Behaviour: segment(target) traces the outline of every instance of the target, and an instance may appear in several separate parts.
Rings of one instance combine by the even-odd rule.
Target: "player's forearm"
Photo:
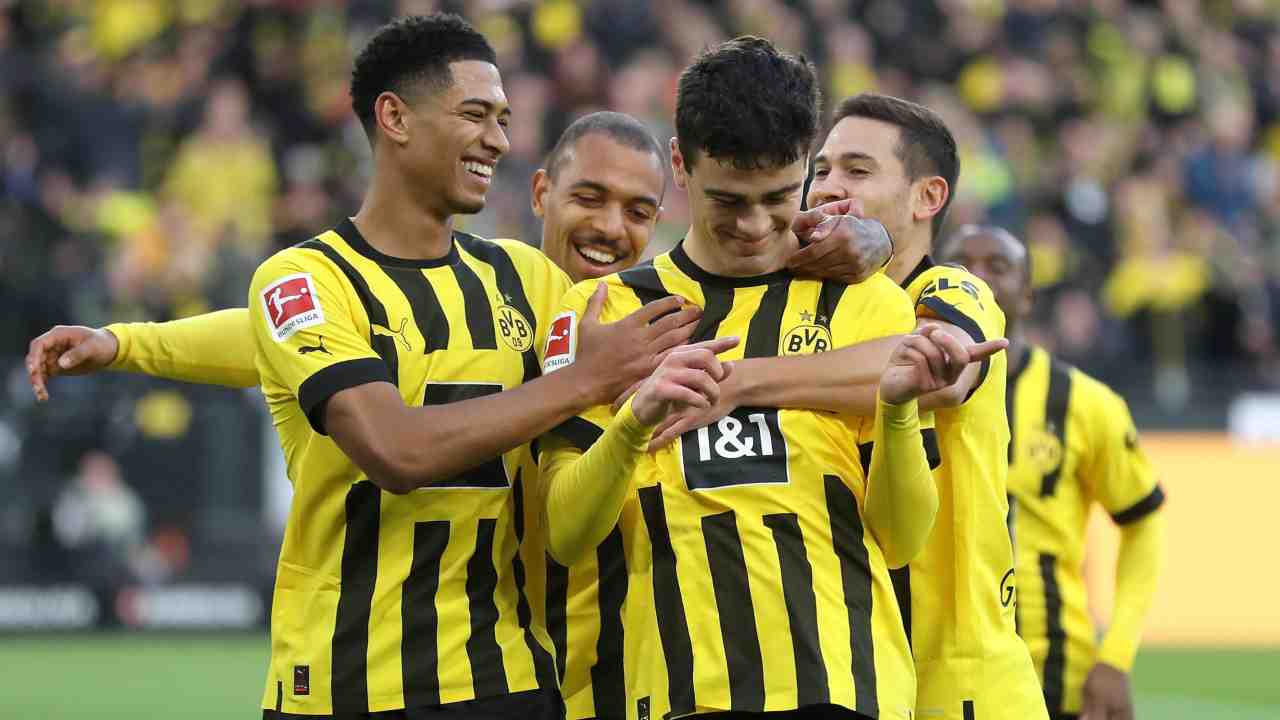
[[[240,308],[220,311],[163,323],[125,323],[108,325],[106,329],[118,338],[119,350],[109,369],[135,372],[185,382],[221,385],[229,387],[253,387],[260,384],[259,375],[254,363],[255,347],[247,309]]]
[[[1157,511],[1138,521],[1121,527],[1121,539],[1116,570],[1116,586],[1112,620],[1100,647],[1097,660],[1127,672],[1131,669],[1140,642],[1143,624],[1154,597],[1164,546],[1164,521],[1162,512]]]
[[[585,452],[570,449],[547,453],[541,466],[546,490],[546,521],[549,553],[561,564],[572,565],[602,543],[616,525],[624,504],[630,494],[636,464],[645,451],[652,429],[641,424],[635,417],[628,402],[597,441]]]
[[[865,501],[866,522],[879,542],[889,567],[900,567],[911,561],[923,547],[932,528],[938,504],[937,491],[927,462],[918,416],[917,404],[915,400],[897,405],[878,402],[876,431]]]
[[[830,351],[806,355],[746,359],[735,364],[734,374],[741,374],[741,394],[737,402],[738,406],[747,406],[825,410],[844,414],[871,417],[876,413],[876,396],[879,379],[893,350],[901,340],[901,336],[889,336]]]
[[[365,462],[353,456],[377,484],[392,492],[406,492],[454,477],[538,437],[586,409],[591,404],[578,375],[567,368],[500,393],[448,404],[409,408],[402,405],[403,413],[386,418],[375,412],[354,413],[366,427],[348,430],[344,435],[363,438]]]

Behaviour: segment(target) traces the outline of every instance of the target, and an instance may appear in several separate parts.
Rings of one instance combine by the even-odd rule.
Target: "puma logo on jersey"
[[[402,319],[398,329],[393,331],[381,325],[375,323],[371,324],[371,329],[375,335],[391,337],[398,339],[401,344],[403,344],[405,351],[411,350],[411,346],[405,335],[405,331],[407,326],[407,317]]]
[[[322,334],[319,338],[319,344],[314,346],[299,346],[298,351],[299,355],[304,355],[316,352],[320,352],[331,355],[332,354],[324,345],[324,337]]]

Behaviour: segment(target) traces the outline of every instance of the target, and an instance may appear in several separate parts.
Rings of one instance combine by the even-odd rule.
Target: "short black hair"
[[[350,89],[353,109],[371,139],[375,131],[374,107],[377,97],[387,90],[403,96],[424,88],[434,91],[450,87],[454,80],[448,64],[453,62],[475,60],[496,64],[495,51],[484,36],[458,15],[447,12],[402,17],[379,28],[354,60]]]
[[[884,122],[899,127],[901,138],[895,154],[903,164],[908,181],[913,181],[925,176],[938,175],[947,181],[949,193],[942,210],[933,217],[932,230],[934,238],[939,234],[956,191],[960,168],[957,146],[953,134],[939,115],[925,106],[899,98],[875,93],[864,93],[844,99],[836,108],[832,126],[849,117],[860,117]]]
[[[657,159],[660,170],[664,167],[665,158],[658,141],[643,123],[628,114],[609,111],[597,111],[584,116],[574,121],[562,134],[546,159],[545,168],[553,182],[564,163],[566,154],[584,137],[599,133],[607,136],[625,147],[651,154]]]
[[[803,56],[779,51],[769,40],[747,35],[705,49],[680,76],[676,103],[676,130],[680,150],[687,168],[692,169],[702,153],[743,170],[783,167],[807,156],[819,127],[821,96],[814,65]]]
[[[988,235],[993,237],[1007,239],[1015,246],[1021,248],[1023,253],[1023,280],[1027,287],[1031,287],[1032,279],[1032,255],[1029,247],[1023,238],[1000,225],[967,224],[962,225],[951,232],[941,244],[939,256],[944,259],[949,258],[952,250],[957,243],[965,239],[980,235]]]

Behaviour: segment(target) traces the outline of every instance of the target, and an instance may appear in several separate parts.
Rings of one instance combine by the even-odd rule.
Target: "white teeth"
[[[473,162],[464,162],[464,169],[474,172],[485,177],[491,177],[494,169],[490,166],[480,163],[471,161]]]
[[[579,252],[592,261],[603,264],[611,264],[617,261],[618,257],[615,255],[595,249],[584,247],[578,247]]]

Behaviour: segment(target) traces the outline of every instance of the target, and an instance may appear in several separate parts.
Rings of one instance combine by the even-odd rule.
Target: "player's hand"
[[[720,395],[719,383],[731,372],[732,363],[720,361],[715,355],[738,345],[738,337],[728,337],[677,349],[669,354],[647,380],[641,384],[632,401],[632,410],[638,421],[647,426],[655,426],[676,410],[685,407],[711,408],[718,400]]]
[[[799,214],[793,221],[792,229],[803,246],[789,259],[788,266],[797,275],[828,279],[842,280],[851,284],[863,281],[882,268],[892,255],[893,247],[889,234],[882,224],[876,220],[863,217],[863,209],[856,200],[846,199],[822,205]]]
[[[893,352],[882,375],[879,387],[881,399],[890,404],[899,404],[946,387],[956,382],[968,364],[985,359],[1007,347],[1009,342],[1003,338],[966,345],[935,325],[926,325],[916,332],[907,335]]]
[[[738,397],[740,376],[730,372],[720,382],[720,395],[718,401],[706,408],[686,406],[671,413],[655,427],[648,449],[651,453],[668,446],[685,433],[714,424],[739,407]]]
[[[63,326],[59,325],[44,333],[31,341],[26,359],[26,367],[32,388],[38,401],[43,402],[48,400],[47,382],[50,378],[60,375],[77,375],[91,373],[107,367],[116,357],[119,347],[118,339],[110,331],[80,326]]]
[[[1106,663],[1096,663],[1090,671],[1084,685],[1084,698],[1080,720],[1134,720],[1134,710],[1128,674]]]
[[[612,323],[601,323],[599,319],[607,298],[608,285],[601,281],[592,295],[578,327],[579,339],[575,364],[592,389],[590,394],[593,404],[611,403],[625,391],[650,376],[670,351],[685,344],[692,335],[702,314],[702,309],[677,296],[671,296],[651,302],[622,319]]]

